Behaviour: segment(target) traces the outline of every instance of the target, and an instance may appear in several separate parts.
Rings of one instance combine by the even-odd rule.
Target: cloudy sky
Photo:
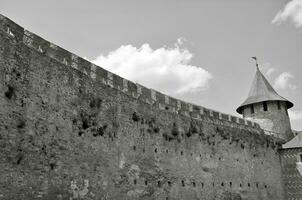
[[[290,110],[293,129],[302,130],[302,70],[302,0],[227,0],[98,0],[89,0],[85,1],[73,0],[28,0],[24,1],[10,0],[0,0],[0,13],[10,18],[24,27],[52,42],[107,69],[124,77],[173,96],[190,102],[227,113],[237,115],[235,109],[246,99],[255,71],[255,65],[251,57],[258,56],[261,70],[279,93],[294,103],[294,108]]]

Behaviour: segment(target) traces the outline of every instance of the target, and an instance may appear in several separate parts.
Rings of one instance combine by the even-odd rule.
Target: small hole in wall
[[[146,179],[144,183],[146,185],[148,185],[148,181]]]
[[[257,182],[256,185],[257,189],[259,186],[259,184]]]
[[[232,187],[232,182],[229,182],[230,187]]]
[[[171,181],[168,181],[168,186],[171,186],[172,185]]]
[[[88,128],[89,128],[88,122],[85,118],[82,122],[82,127],[84,130]]]
[[[137,180],[135,178],[133,182],[134,184],[135,186],[137,184]]]
[[[21,155],[18,155],[17,160],[16,164],[17,163],[18,166],[20,164],[23,159],[24,155],[23,157],[23,154],[19,154]]]
[[[242,187],[242,186],[241,182],[239,186]]]
[[[156,147],[154,151],[156,154],[158,151]]]
[[[154,127],[153,130],[156,134],[157,133],[160,131],[160,128],[158,127]]]
[[[183,151],[179,152],[182,154],[180,155],[183,155]]]
[[[137,113],[135,111],[132,115],[132,120],[136,122],[140,120],[140,119]]]
[[[50,163],[50,168],[52,171],[55,167],[55,164],[54,163]]]
[[[265,185],[265,188],[267,188],[267,185]]]
[[[5,92],[5,96],[9,99],[11,99],[14,94],[14,88],[12,86],[8,85],[8,90]]]
[[[159,180],[157,183],[158,187],[161,187],[161,182]]]
[[[215,185],[214,181],[212,184],[213,188]]]
[[[21,129],[25,127],[25,122],[24,121],[20,121],[17,126],[18,129]]]
[[[223,181],[221,184],[222,188],[224,185]]]
[[[133,146],[133,150],[135,151],[136,150],[136,146]]]
[[[194,182],[192,183],[193,187],[196,187],[196,183]]]
[[[202,181],[201,185],[202,189],[204,187],[204,183]]]
[[[181,181],[183,188],[185,185],[184,180]]]
[[[248,187],[250,187],[250,183],[248,183]]]
[[[78,136],[82,136],[84,133],[85,132],[79,131],[78,134]]]

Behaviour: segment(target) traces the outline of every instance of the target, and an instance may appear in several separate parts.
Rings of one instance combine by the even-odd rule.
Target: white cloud
[[[212,76],[209,72],[202,68],[190,64],[193,54],[186,49],[180,47],[185,43],[185,38],[179,38],[173,48],[165,47],[156,49],[152,49],[149,44],[144,44],[139,48],[129,45],[124,45],[106,55],[101,54],[94,60],[92,62],[104,68],[125,78],[139,83],[143,85],[163,92],[172,95],[178,95],[190,92],[199,92],[205,90],[209,87],[209,82]]]
[[[267,76],[271,76],[276,70],[275,68],[271,67],[267,69],[265,73]]]
[[[284,9],[279,11],[276,15],[272,21],[273,24],[277,24],[278,25],[287,20],[291,20],[297,28],[302,26],[302,0],[293,0],[289,2],[288,2],[284,8]]]
[[[260,70],[268,77],[270,77],[276,70],[277,72],[276,68],[272,67],[271,64],[272,63],[267,62],[260,65]]]
[[[288,110],[289,115],[291,120],[298,121],[298,120],[302,120],[302,111],[290,110]]]
[[[277,89],[287,90],[288,89],[293,90],[297,89],[297,86],[294,85],[290,83],[290,79],[293,79],[294,77],[295,76],[288,72],[284,72],[282,73],[275,79],[274,84],[274,88]]]

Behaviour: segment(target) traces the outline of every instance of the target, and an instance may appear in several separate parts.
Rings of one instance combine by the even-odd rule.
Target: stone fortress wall
[[[279,151],[281,159],[282,170],[282,174],[284,186],[285,199],[300,199],[302,196],[302,176],[299,172],[297,168],[297,162],[302,162],[302,149],[300,148],[291,148],[289,149],[283,149]]]
[[[0,199],[87,199],[284,199],[281,178],[281,169],[278,152],[281,142],[270,136],[265,135],[259,125],[250,121],[184,102],[134,83],[109,72],[59,47],[24,29],[7,18],[0,15],[0,89],[2,93],[0,97]]]
[[[282,138],[286,141],[288,141],[293,138],[293,134],[291,129],[290,120],[288,116],[288,114],[287,107],[285,102],[273,101],[268,101],[270,102],[266,102],[267,106],[266,112],[263,108],[263,104],[262,102],[254,104],[253,106],[253,110],[254,112],[252,113],[251,107],[246,107],[243,112],[243,116],[247,119],[251,120],[262,125],[262,130],[263,128],[267,135],[268,134],[273,134],[277,135],[278,138]],[[273,131],[268,131],[268,130],[272,130]],[[278,133],[282,133],[283,134],[278,134]]]

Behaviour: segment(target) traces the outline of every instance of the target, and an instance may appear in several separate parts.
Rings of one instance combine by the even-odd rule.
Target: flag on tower
[[[256,62],[256,67],[258,71],[259,69],[258,64],[257,57],[252,57],[252,60],[253,58]]]

